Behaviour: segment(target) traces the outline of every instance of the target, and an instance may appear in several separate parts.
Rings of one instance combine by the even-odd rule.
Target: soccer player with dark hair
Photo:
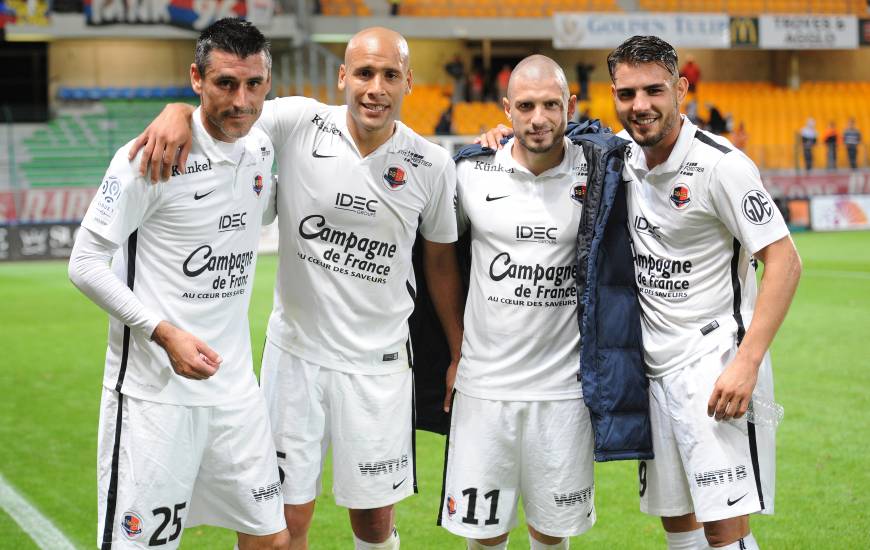
[[[247,313],[254,276],[261,222],[275,218],[274,189],[270,172],[274,154],[270,140],[255,125],[271,83],[269,44],[256,27],[236,19],[223,19],[202,32],[190,70],[192,87],[200,97],[200,105],[193,113],[193,139],[187,163],[172,166],[170,182],[154,185],[138,175],[135,163],[128,158],[131,142],[117,152],[78,232],[69,265],[69,277],[80,290],[111,315],[101,407],[98,449],[98,546],[103,549],[155,547],[178,548],[183,528],[206,523],[237,530],[240,550],[283,549],[290,543],[283,514],[279,475],[266,404],[253,372]]]
[[[678,111],[689,85],[677,72],[677,54],[669,44],[655,36],[635,36],[625,41],[607,57],[616,111],[624,130],[619,135],[632,141],[626,152],[625,178],[643,333],[644,354],[650,385],[650,411],[655,459],[639,463],[641,510],[662,517],[670,548],[759,548],[749,529],[748,513],[773,513],[776,416],[771,365],[768,350],[795,293],[802,265],[786,225],[765,188],[755,164],[725,138],[701,131]],[[756,259],[765,264],[760,291],[756,291]]]

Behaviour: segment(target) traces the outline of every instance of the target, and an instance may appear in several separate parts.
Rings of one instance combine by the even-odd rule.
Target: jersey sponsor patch
[[[764,225],[773,219],[774,212],[772,202],[765,193],[760,190],[754,189],[745,194],[742,200],[742,211],[745,218],[753,224],[758,225]]]
[[[677,184],[672,189],[669,199],[673,207],[678,210],[683,210],[688,206],[691,200],[689,187],[684,184]]]

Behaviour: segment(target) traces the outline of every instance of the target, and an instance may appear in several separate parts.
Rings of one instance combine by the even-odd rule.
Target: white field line
[[[25,499],[8,483],[0,473],[0,505],[6,512],[36,544],[40,548],[46,550],[72,550],[76,548],[68,538],[60,531],[44,516]]]
[[[803,274],[808,276],[834,278],[849,279],[870,280],[870,272],[856,271],[833,270],[817,269],[808,268],[810,269],[805,269]]]

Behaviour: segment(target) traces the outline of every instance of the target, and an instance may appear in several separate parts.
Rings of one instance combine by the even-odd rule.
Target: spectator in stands
[[[507,96],[507,90],[512,68],[508,65],[504,65],[496,76],[496,82],[497,94],[496,101],[500,102],[503,98]]]
[[[813,118],[808,118],[805,125],[800,131],[801,142],[806,171],[808,172],[812,170],[813,164],[813,148],[816,144],[817,140],[817,134],[815,126],[815,122]]]
[[[700,67],[696,64],[693,56],[689,55],[686,58],[686,62],[680,70],[680,76],[685,77],[688,82],[688,92],[693,93],[697,93],[697,88],[701,78],[701,72]]]
[[[744,123],[741,121],[733,131],[730,136],[730,140],[734,146],[741,150],[745,151],[745,148],[749,140],[749,136],[746,132]]]
[[[858,147],[861,143],[861,133],[856,127],[854,118],[850,118],[848,124],[843,133],[843,142],[846,148],[850,168],[854,170],[857,169],[857,157]]]
[[[575,66],[579,89],[578,100],[583,101],[589,100],[589,81],[591,72],[594,71],[595,65],[593,64],[588,64],[581,62]]]
[[[441,114],[435,128],[435,135],[453,135],[452,117],[453,104],[450,104]]]
[[[399,12],[401,0],[389,0],[390,8],[390,14],[391,16],[395,16],[399,15]]]
[[[824,141],[826,148],[826,152],[827,170],[835,170],[837,167],[837,148],[839,137],[836,127],[835,121],[830,121],[824,136]]]
[[[714,134],[719,135],[726,133],[727,129],[727,124],[725,119],[719,110],[711,102],[706,104],[709,113],[708,118],[707,129]]]
[[[454,104],[466,101],[466,94],[467,80],[464,65],[458,53],[452,60],[445,65],[444,70],[450,75],[453,80],[453,86],[452,103]]]
[[[698,110],[698,104],[696,99],[693,97],[686,102],[685,112],[687,117],[694,125],[703,126],[703,122],[700,118]]]

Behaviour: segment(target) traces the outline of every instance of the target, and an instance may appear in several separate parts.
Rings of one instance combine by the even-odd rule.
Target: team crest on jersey
[[[128,511],[123,514],[122,519],[121,526],[127,537],[131,539],[137,538],[142,532],[143,526],[143,522],[140,516],[136,513],[132,511]]]
[[[456,514],[457,508],[456,501],[452,495],[448,494],[446,502],[447,506],[448,518],[452,518]]]
[[[586,196],[587,184],[585,183],[578,183],[571,187],[570,193],[570,197],[572,201],[575,205],[582,206]]]
[[[253,188],[254,192],[259,196],[262,190],[264,185],[263,180],[263,176],[259,173],[254,176]]]
[[[689,187],[684,184],[678,184],[673,187],[669,198],[672,205],[675,209],[680,210],[684,209],[687,207],[691,200]]]
[[[384,173],[383,177],[386,187],[390,190],[401,190],[407,182],[407,176],[405,170],[398,166],[389,166]]]

